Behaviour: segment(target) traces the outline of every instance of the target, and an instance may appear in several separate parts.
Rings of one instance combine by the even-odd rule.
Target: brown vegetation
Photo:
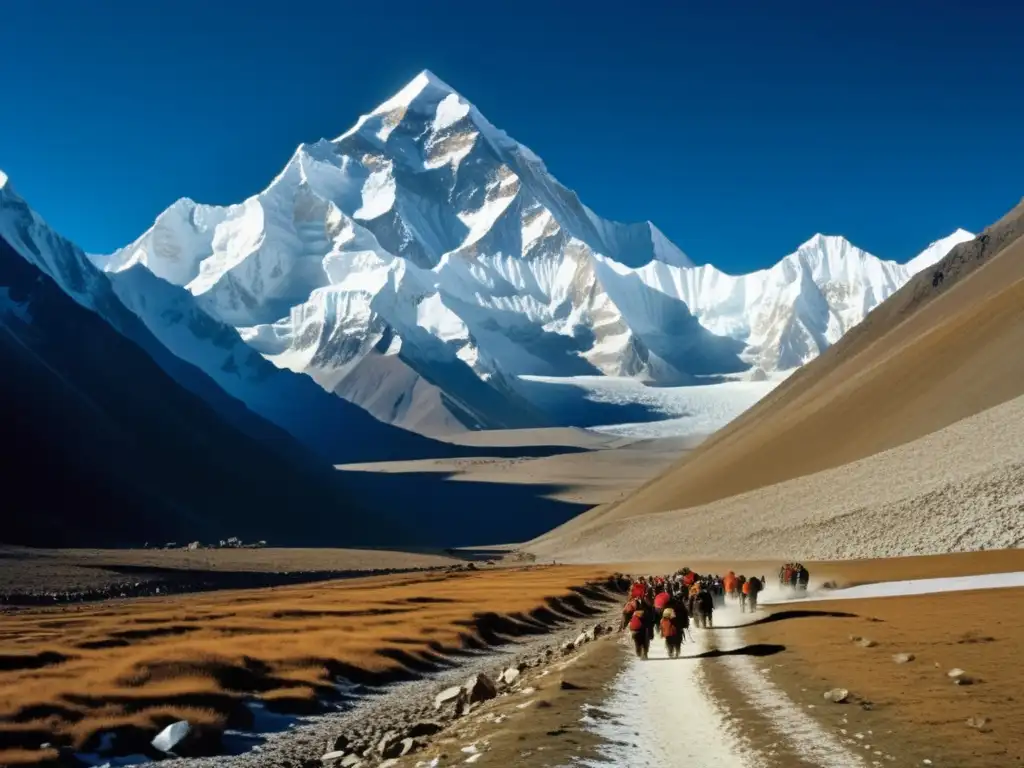
[[[590,612],[584,597],[601,597],[589,583],[608,575],[599,569],[567,567],[378,577],[300,586],[115,602],[83,607],[13,612],[0,624],[0,764],[25,759],[24,749],[35,750],[44,742],[89,749],[103,731],[118,730],[145,742],[163,725],[178,719],[211,726],[246,725],[245,698],[258,696],[271,708],[310,712],[320,699],[338,695],[336,681],[378,683],[411,677],[449,662],[448,657],[466,647],[482,647],[516,636],[546,632],[552,625]]]
[[[898,754],[918,766],[927,758],[939,765],[1001,768],[1024,761],[1024,698],[1019,694],[1024,681],[1018,656],[1024,644],[1024,615],[1017,609],[1024,601],[1024,589],[1001,589],[984,591],[801,604],[800,609],[849,612],[854,618],[810,617],[767,623],[744,630],[746,642],[770,642],[784,645],[788,650],[774,658],[770,675],[798,702],[816,705],[812,711],[831,726],[865,734],[880,749]],[[822,705],[822,692],[837,687],[850,689],[852,700],[849,705]],[[973,685],[956,686],[946,673],[958,667],[975,681]],[[911,662],[897,663],[893,657],[898,654],[913,654]],[[853,641],[857,637],[868,638],[870,648]]]

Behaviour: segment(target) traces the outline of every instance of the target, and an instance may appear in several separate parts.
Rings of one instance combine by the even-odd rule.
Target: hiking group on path
[[[742,612],[755,612],[758,596],[765,586],[765,577],[746,577],[730,571],[725,575],[700,575],[685,567],[671,575],[641,577],[632,581],[629,598],[623,608],[620,631],[629,630],[638,659],[647,659],[650,645],[657,631],[665,641],[668,658],[678,658],[685,635],[691,624],[701,629],[712,629],[714,611],[725,606],[727,601],[738,602]],[[780,581],[783,586],[806,589],[810,573],[800,564],[788,564],[780,570]]]

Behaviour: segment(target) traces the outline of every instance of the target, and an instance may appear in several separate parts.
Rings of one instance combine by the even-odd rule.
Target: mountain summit
[[[770,269],[731,277],[709,265],[697,266],[652,223],[621,224],[598,217],[550,173],[537,155],[491,124],[472,104],[427,70],[335,139],[300,145],[281,173],[262,192],[237,205],[222,207],[177,201],[133,244],[94,261],[110,273],[140,266],[187,291],[212,320],[236,328],[247,344],[278,366],[309,375],[324,388],[364,406],[380,419],[423,432],[445,432],[461,428],[532,426],[559,421],[531,394],[522,377],[625,376],[656,384],[688,384],[707,377],[789,369],[814,358],[923,267],[956,243],[957,232],[907,265],[878,259],[839,237],[817,235]]]

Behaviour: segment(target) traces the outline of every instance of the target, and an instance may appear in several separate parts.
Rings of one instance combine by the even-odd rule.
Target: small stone
[[[849,692],[847,689],[835,688],[824,693],[823,698],[827,701],[835,703],[842,703],[846,702],[849,696]]]
[[[857,642],[858,645],[863,648],[871,648],[877,646],[877,642],[873,640],[866,638],[860,638]]]
[[[462,686],[455,686],[446,689],[435,696],[434,703],[435,709],[440,709],[447,705],[456,706],[464,694]]]
[[[376,747],[377,753],[386,758],[391,758],[398,757],[401,749],[401,735],[396,731],[388,731],[380,739]]]
[[[976,717],[971,717],[966,720],[966,724],[970,727],[983,732],[989,732],[991,729],[987,727],[990,721],[985,717],[974,716]]]
[[[167,726],[152,740],[151,744],[155,749],[165,753],[171,753],[188,737],[192,730],[188,721],[179,721]]]
[[[343,758],[340,764],[340,768],[360,768],[364,762],[362,760],[358,755],[353,753],[348,755]]]
[[[954,668],[947,672],[947,677],[955,679],[963,676],[966,674],[964,670],[959,668]]]
[[[898,664],[905,664],[911,662],[915,660],[915,655],[911,653],[900,653],[892,655],[893,661]]]
[[[560,688],[563,690],[583,690],[583,688],[569,681],[563,679],[560,683]]]
[[[469,703],[472,704],[492,699],[497,696],[497,690],[493,681],[485,673],[477,673],[464,684],[463,690],[468,698]]]
[[[504,685],[509,686],[515,683],[521,675],[520,670],[513,666],[505,669],[499,677],[499,682]]]
[[[576,647],[573,641],[566,641],[561,647],[562,655],[570,655],[576,648]]]

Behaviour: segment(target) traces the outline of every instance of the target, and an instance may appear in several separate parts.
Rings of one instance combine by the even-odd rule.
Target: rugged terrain
[[[354,687],[414,680],[428,672],[439,672],[511,638],[545,635],[558,627],[601,614],[618,601],[617,585],[595,568],[522,568],[479,573],[421,574],[253,590],[108,602],[88,607],[19,610],[5,616],[0,639],[0,749],[33,750],[37,761],[54,756],[42,743],[90,753],[111,748],[120,753],[149,752],[148,741],[167,723],[184,718],[211,735],[203,750],[221,751],[220,734],[225,727],[253,731],[260,711],[297,714],[346,708],[360,693]]]
[[[667,548],[665,533],[693,554],[858,557],[1019,546],[1024,542],[1022,503],[1021,409],[1023,401],[1024,283],[1024,207],[1019,206],[973,241],[958,246],[928,274],[920,275],[868,317],[866,322],[669,470],[618,502],[589,511],[529,547],[544,557],[629,560]],[[747,521],[745,526],[723,525],[726,519]]]
[[[587,376],[625,377],[660,386],[706,384],[794,369],[821,353],[915,274],[973,235],[961,230],[933,243],[907,264],[877,258],[838,236],[817,234],[769,268],[736,277],[709,265],[697,266],[651,223],[622,224],[602,219],[551,174],[537,155],[490,123],[469,101],[426,70],[335,139],[302,144],[267,189],[234,206],[212,206],[181,199],[157,217],[152,228],[116,253],[92,257],[108,273],[121,299],[174,353],[202,369],[256,412],[308,441],[317,422],[284,409],[275,393],[284,388],[316,410],[326,401],[309,390],[309,379],[389,423],[435,435],[482,428],[598,425],[663,418],[635,401],[620,408],[564,408],[550,398],[551,380]],[[273,375],[255,350],[283,370]]]

